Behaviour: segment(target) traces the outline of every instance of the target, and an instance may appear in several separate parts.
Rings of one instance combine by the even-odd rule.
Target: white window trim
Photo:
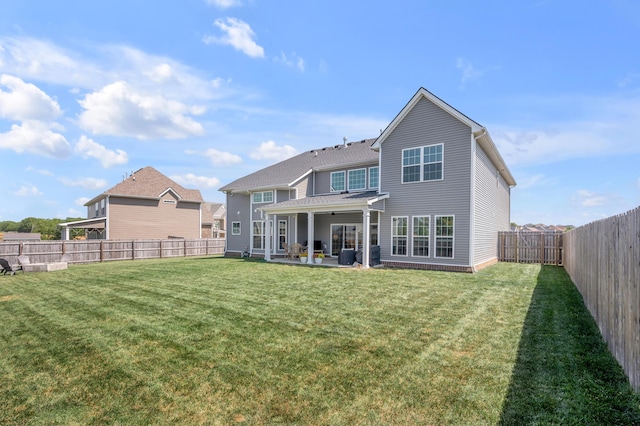
[[[379,166],[373,166],[368,169],[367,176],[367,180],[368,188],[371,189],[377,189],[379,188],[380,178],[380,174],[379,170],[380,170]],[[372,186],[371,183],[371,171],[374,169],[376,169],[378,173],[378,179],[377,177],[378,183],[376,186]]]
[[[232,235],[241,235],[241,221],[234,221],[233,220],[231,229],[232,231]],[[235,232],[234,227],[235,224],[238,224],[238,232]]]
[[[432,238],[431,239],[432,234],[431,217],[430,215],[416,215],[411,217],[411,256],[423,259],[426,258],[431,258],[432,256],[431,244]],[[415,243],[414,238],[415,238],[414,231],[415,224],[414,219],[417,218],[427,218],[429,223],[428,224],[427,247],[429,254],[425,256],[423,255],[415,255],[414,252]]]
[[[352,169],[347,171],[347,184],[346,186],[348,191],[365,191],[367,188],[367,169],[365,168],[361,168],[357,169]],[[351,183],[351,179],[349,177],[350,173],[354,172],[358,172],[356,171],[364,171],[364,179],[363,186],[360,188],[352,188],[350,187]]]
[[[330,192],[341,192],[346,190],[347,186],[347,176],[345,171],[339,171],[337,172],[331,172],[330,177]],[[339,190],[334,189],[332,184],[333,182],[333,176],[338,174],[342,174],[343,176],[344,188]]]
[[[264,250],[265,243],[264,239],[265,235],[265,221],[263,220],[252,220],[251,223],[251,246],[252,250]],[[255,232],[255,225],[256,223],[260,224],[261,233],[260,235],[262,238],[261,243],[261,247],[256,247],[254,244],[254,240],[256,236],[258,236]]]
[[[272,190],[268,191],[263,191],[252,193],[252,197],[251,198],[252,204],[257,204],[272,203],[274,199],[273,192]],[[271,195],[271,201],[264,201],[264,195],[270,193]],[[256,201],[255,197],[257,195],[260,194],[260,201]]]
[[[409,216],[392,216],[390,224],[391,225],[390,242],[390,255],[392,256],[405,257],[409,256],[410,251],[409,242]],[[406,254],[395,254],[393,249],[394,245],[394,229],[395,231],[394,223],[394,219],[406,219],[407,223],[407,235],[404,237],[407,239],[406,250]]]
[[[448,259],[452,260],[455,259],[455,227],[456,222],[455,215],[434,215],[433,234],[433,257],[441,259]],[[436,233],[437,227],[437,219],[443,217],[449,217],[453,218],[453,235],[450,237],[438,237]],[[437,256],[437,238],[450,238],[452,241],[452,257]]]
[[[288,221],[285,219],[278,219],[277,221],[278,225],[277,238],[277,250],[281,250],[280,247],[280,237],[283,236],[285,237],[285,242],[288,241]],[[284,235],[280,234],[281,227],[280,229],[280,225],[284,224]]]
[[[416,147],[406,148],[402,150],[401,155],[400,161],[401,165],[401,184],[407,184],[424,183],[442,181],[444,180],[445,168],[445,156],[444,143],[439,143],[437,144],[433,144]],[[424,149],[429,147],[442,145],[442,176],[440,179],[436,179],[424,180]],[[420,179],[416,181],[406,182],[404,180],[404,152],[412,149],[420,149],[420,161],[418,164],[420,168],[420,174],[419,172]],[[436,164],[434,163],[427,163],[430,164]]]

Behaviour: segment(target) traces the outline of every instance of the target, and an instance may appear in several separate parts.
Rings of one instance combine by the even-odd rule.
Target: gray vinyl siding
[[[309,175],[305,177],[298,183],[292,188],[291,199],[300,198],[304,198],[313,195],[313,174],[309,174]],[[297,198],[295,193],[295,192],[297,192]]]
[[[282,253],[285,251],[279,247],[279,230],[278,225],[279,221],[283,220],[287,222],[287,226],[286,230],[287,236],[287,243],[292,243],[295,236],[295,229],[294,216],[280,215],[270,216],[273,227],[274,243],[276,246],[276,253]],[[296,192],[294,188],[289,190],[280,190],[276,191],[277,194],[275,200],[277,202],[283,202],[291,199],[295,199]],[[273,253],[273,246],[272,251]]]
[[[250,213],[250,196],[242,194],[236,193],[232,195],[227,194],[227,230],[226,235],[227,251],[232,252],[241,252],[250,245],[251,230]],[[232,235],[233,222],[241,221],[241,235]]]
[[[510,227],[510,188],[480,146],[477,146],[475,162],[475,196],[474,201],[475,205],[474,238],[474,264],[480,264],[497,258],[498,231],[508,231]]]
[[[470,260],[469,238],[470,234],[471,162],[471,128],[426,99],[421,99],[405,117],[383,143],[381,149],[380,171],[381,193],[389,192],[390,196],[385,203],[385,211],[381,216],[379,233],[382,259],[391,261],[451,265],[469,266]],[[443,143],[443,180],[402,184],[402,149]],[[455,216],[454,239],[454,259],[434,258],[435,244],[434,227],[436,215]],[[428,258],[412,256],[411,223],[413,216],[430,216],[430,254]],[[409,217],[408,256],[391,256],[391,221],[393,216],[404,216]]]

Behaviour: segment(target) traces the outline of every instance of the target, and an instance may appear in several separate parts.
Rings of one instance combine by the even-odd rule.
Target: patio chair
[[[299,243],[293,243],[291,246],[291,259],[297,258],[303,252],[303,248],[301,244]]]
[[[14,275],[18,270],[22,270],[22,267],[20,266],[15,269],[14,270],[6,259],[0,258],[0,273],[1,271],[3,275]]]
[[[292,249],[287,243],[283,242],[282,245],[282,247],[284,250],[286,257],[293,260]]]

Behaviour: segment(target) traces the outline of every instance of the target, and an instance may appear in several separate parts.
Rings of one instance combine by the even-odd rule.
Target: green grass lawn
[[[117,262],[74,266],[64,271],[0,276],[0,424],[141,424],[192,424],[409,425],[640,424],[640,396],[631,390],[620,367],[609,354],[579,295],[562,268],[501,263],[476,274],[384,269],[361,270],[274,264],[245,260],[210,257]]]

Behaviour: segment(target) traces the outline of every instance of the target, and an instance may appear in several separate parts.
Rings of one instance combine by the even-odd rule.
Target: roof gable
[[[425,98],[432,102],[445,111],[471,128],[474,133],[484,128],[479,124],[445,102],[424,88],[420,88],[416,93],[385,129],[377,139],[371,148],[375,149],[379,149],[381,145],[394,130],[398,125],[418,103],[421,99]]]
[[[497,149],[493,141],[486,128],[474,121],[424,88],[420,88],[417,92],[380,135],[371,148],[379,151],[383,143],[409,113],[418,103],[421,99],[427,99],[463,123],[470,127],[473,135],[507,183],[511,186],[515,186],[516,182]]]
[[[189,202],[203,202],[202,196],[199,190],[187,189],[175,182],[152,167],[148,166],[135,172],[121,182],[106,191],[88,202],[85,206],[90,205],[96,201],[107,196],[117,196],[133,198],[159,199],[168,192],[172,192],[178,200]]]

